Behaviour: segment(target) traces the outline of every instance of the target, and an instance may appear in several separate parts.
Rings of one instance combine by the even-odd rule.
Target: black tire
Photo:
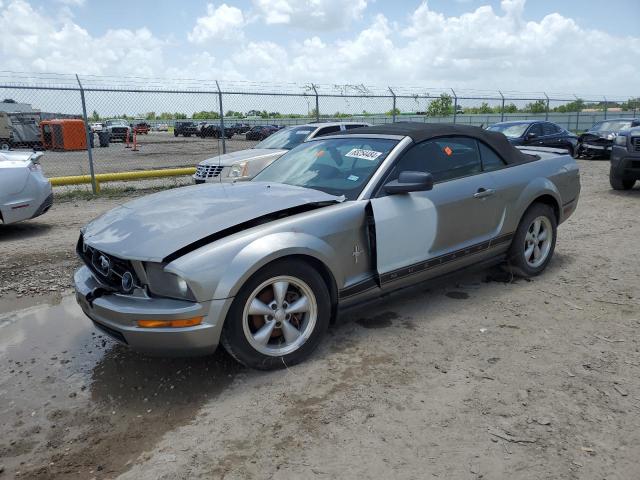
[[[321,275],[307,263],[297,260],[285,259],[271,263],[260,270],[249,279],[241,289],[235,299],[227,315],[221,336],[221,343],[228,352],[232,356],[239,362],[251,368],[263,370],[272,370],[294,365],[306,359],[318,346],[330,323],[331,311],[331,301],[328,289]],[[254,291],[266,282],[279,276],[293,277],[305,283],[310,289],[315,298],[317,309],[317,315],[315,324],[306,340],[295,350],[282,356],[269,355],[256,350],[249,341],[245,333],[244,326],[245,321],[244,316],[245,309]],[[274,335],[278,333],[278,328],[273,328]],[[247,317],[247,325],[250,320]],[[267,341],[273,339],[273,335]]]
[[[632,178],[626,178],[616,175],[611,167],[609,178],[611,187],[615,190],[630,190],[634,185],[636,180]]]
[[[178,137],[179,135],[179,133],[178,132],[174,130],[174,137]]]
[[[535,203],[529,207],[523,216],[517,229],[510,248],[508,256],[508,265],[512,272],[523,277],[530,277],[538,275],[544,270],[550,261],[554,253],[557,235],[557,220],[553,209],[548,205],[541,203]],[[551,232],[552,237],[548,246],[548,251],[546,244],[542,241],[538,242],[537,233],[535,240],[529,240],[529,236],[535,220],[541,218],[546,218],[546,223],[543,222],[546,230]],[[539,250],[546,251],[544,257],[540,263],[528,261],[526,253],[528,245],[533,246],[536,242],[539,246]]]
[[[185,132],[184,137],[190,137],[191,135],[191,133],[186,133]]]

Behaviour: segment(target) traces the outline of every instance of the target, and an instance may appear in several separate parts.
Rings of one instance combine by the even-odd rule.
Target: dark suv
[[[637,180],[640,180],[640,127],[636,127],[621,131],[614,139],[611,152],[610,181],[611,186],[616,190],[627,190],[632,188]]]
[[[174,136],[176,137],[182,135],[186,137],[190,137],[192,135],[196,135],[198,132],[197,125],[192,121],[176,121],[174,127]]]

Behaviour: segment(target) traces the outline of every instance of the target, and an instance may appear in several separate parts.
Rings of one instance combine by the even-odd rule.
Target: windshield
[[[593,132],[616,132],[622,130],[627,129],[631,127],[631,121],[617,120],[612,120],[610,121],[604,121],[596,124],[588,131]]]
[[[525,123],[520,123],[516,124],[499,124],[493,125],[487,128],[488,130],[495,131],[503,133],[506,137],[511,138],[518,138],[522,136],[526,130],[529,124]]]
[[[285,154],[256,176],[254,181],[275,182],[315,189],[337,196],[344,196],[349,200],[355,199],[384,159],[397,144],[398,140],[364,138],[346,136],[345,138],[320,140],[302,144]]]
[[[277,149],[285,149],[289,150],[302,143],[315,128],[307,126],[300,126],[296,127],[291,127],[283,129],[273,134],[257,144],[254,148]]]

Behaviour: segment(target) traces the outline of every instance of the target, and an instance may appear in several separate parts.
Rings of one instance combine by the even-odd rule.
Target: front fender
[[[235,296],[241,287],[251,275],[268,263],[283,257],[293,255],[306,255],[321,261],[331,272],[338,286],[344,282],[344,273],[337,260],[335,249],[322,239],[310,234],[290,231],[268,233],[260,237],[255,237],[247,241],[241,237],[232,241],[207,245],[167,265],[166,271],[176,274],[187,280],[198,300],[224,299]]]
[[[213,295],[214,299],[234,297],[249,278],[268,263],[281,258],[294,255],[304,255],[315,258],[328,267],[338,285],[342,285],[344,281],[343,272],[335,260],[337,256],[333,247],[323,240],[310,234],[293,232],[282,232],[271,234],[253,241],[240,250],[228,265],[224,275],[220,278]]]

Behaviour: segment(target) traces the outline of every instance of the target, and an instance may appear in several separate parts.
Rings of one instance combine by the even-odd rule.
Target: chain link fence
[[[91,174],[91,158],[94,173],[112,173],[196,166],[202,159],[254,147],[265,135],[260,127],[273,126],[277,128],[314,122],[341,121],[362,121],[373,124],[409,121],[430,123],[447,122],[485,127],[500,121],[534,119],[546,119],[574,132],[584,131],[596,122],[607,118],[636,117],[640,108],[640,98],[581,97],[543,93],[460,91],[411,87],[374,87],[362,85],[270,84],[255,82],[226,82],[191,80],[170,80],[0,72],[0,131],[1,148],[47,150],[42,162],[48,176],[53,177]]]

